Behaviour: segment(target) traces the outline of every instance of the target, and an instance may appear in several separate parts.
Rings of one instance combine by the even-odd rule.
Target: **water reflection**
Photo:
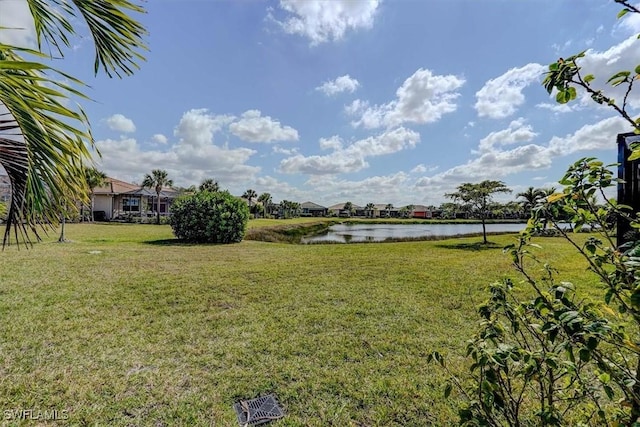
[[[462,235],[470,235],[482,232],[482,224],[465,224],[456,223],[452,224],[338,224],[331,226],[325,234],[303,237],[302,243],[336,242],[341,243],[370,242],[379,242],[389,239],[412,239],[455,236]],[[518,232],[525,228],[526,224],[518,223],[498,223],[485,225],[488,233],[503,232]]]

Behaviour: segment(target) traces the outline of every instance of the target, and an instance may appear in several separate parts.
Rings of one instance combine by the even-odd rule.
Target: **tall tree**
[[[387,211],[387,217],[390,217],[391,215],[391,211],[393,208],[393,204],[390,203],[385,206],[385,210]]]
[[[415,209],[415,205],[411,204],[410,204],[406,206],[405,207],[405,211],[403,216],[406,218],[412,217],[413,216],[413,212]]]
[[[95,52],[94,73],[101,69],[109,76],[131,75],[138,66],[137,62],[144,59],[140,51],[146,48],[142,40],[146,33],[145,28],[128,14],[145,12],[143,8],[128,0],[26,0],[34,25],[38,47],[33,50],[0,43],[0,157],[0,165],[4,168],[10,179],[12,196],[3,243],[9,243],[11,227],[15,229],[16,239],[20,232],[25,241],[30,241],[26,231],[39,223],[57,224],[60,203],[64,198],[70,204],[74,200],[87,198],[87,189],[82,180],[63,179],[70,176],[81,177],[83,161],[91,157],[90,149],[94,143],[85,113],[79,108],[70,107],[66,100],[69,96],[86,97],[72,85],[84,86],[82,82],[63,72],[41,62],[51,56],[62,57],[71,45],[77,29],[87,27],[94,42]]]
[[[493,195],[499,193],[508,193],[512,191],[501,181],[486,180],[479,183],[464,183],[457,187],[457,192],[448,194],[445,194],[445,196],[455,201],[465,204],[475,216],[481,219],[483,232],[483,243],[487,244],[486,229],[486,220],[490,212],[490,208],[493,201]]]
[[[198,188],[200,192],[201,191],[218,192],[220,189],[218,182],[213,179],[209,178],[203,181]]]
[[[252,200],[256,198],[257,194],[255,190],[251,189],[247,189],[243,195],[242,196],[245,200],[246,198],[249,208],[250,213],[252,210],[253,205],[252,204]]]
[[[352,202],[348,201],[344,204],[343,209],[345,211],[346,211],[348,216],[351,217],[353,213],[354,210]]]
[[[270,215],[271,213],[272,197],[270,193],[266,192],[261,194],[260,195],[257,200],[263,205],[265,214]]]
[[[160,224],[160,195],[162,191],[163,187],[169,187],[173,185],[173,181],[168,178],[168,173],[164,170],[155,169],[157,170],[152,170],[152,174],[146,174],[142,184],[143,188],[149,188],[154,189],[157,195],[157,224]]]
[[[367,214],[367,217],[373,217],[373,214],[375,210],[375,204],[373,203],[369,203],[365,206],[365,210]]]
[[[84,171],[84,176],[85,182],[89,191],[90,201],[90,219],[92,223],[94,220],[94,194],[95,188],[105,185],[107,179],[107,175],[103,172],[95,168],[86,168]]]
[[[534,188],[535,187],[530,186],[523,192],[517,194],[516,197],[517,199],[521,199],[520,202],[527,216],[531,216],[531,212],[534,207],[545,197],[543,190]]]

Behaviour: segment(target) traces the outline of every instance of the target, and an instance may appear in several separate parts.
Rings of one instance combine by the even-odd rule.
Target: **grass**
[[[514,240],[512,235],[491,236],[492,246],[479,248],[477,238],[381,244],[297,245],[247,241],[233,245],[186,245],[173,241],[169,226],[144,225],[68,224],[66,237],[73,242],[60,245],[53,235],[30,249],[8,247],[0,257],[0,410],[65,410],[65,425],[166,426],[238,426],[232,406],[235,401],[275,392],[287,412],[274,426],[380,426],[445,425],[455,423],[455,404],[441,395],[443,372],[425,361],[427,353],[437,349],[448,356],[452,370],[465,371],[464,346],[478,321],[474,308],[485,298],[484,285],[508,275],[518,280],[501,248]],[[599,295],[583,264],[560,238],[544,238],[542,254],[590,295]],[[265,224],[267,220],[257,220],[250,225]]]

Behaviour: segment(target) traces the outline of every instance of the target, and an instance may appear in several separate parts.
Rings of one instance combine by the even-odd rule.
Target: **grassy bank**
[[[489,282],[508,275],[518,280],[501,250],[514,236],[491,236],[492,245],[485,249],[476,238],[423,242],[307,246],[247,241],[233,245],[187,245],[174,242],[169,226],[74,224],[67,227],[68,244],[54,243],[56,235],[28,250],[9,247],[0,257],[0,409],[64,410],[68,419],[59,425],[172,426],[238,426],[231,405],[239,399],[255,397],[272,392],[278,395],[288,415],[275,426],[379,426],[446,425],[455,421],[455,406],[441,394],[442,374],[435,366],[426,364],[425,357],[434,348],[448,355],[453,370],[465,372],[464,344],[476,325],[475,307],[486,297],[483,288]],[[593,287],[582,263],[562,240],[548,237],[541,252],[582,289]]]
[[[305,218],[302,222],[301,219],[290,220],[257,220],[260,221],[270,221],[262,224],[250,224],[245,236],[245,240],[251,240],[276,243],[299,243],[302,236],[317,234],[324,232],[332,225],[342,221],[335,219],[317,219]],[[270,222],[275,221],[275,223]]]
[[[273,219],[264,219],[252,220],[249,224],[245,237],[246,240],[251,240],[275,243],[300,243],[303,237],[321,234],[327,231],[330,226],[338,223],[349,224],[480,224],[479,220],[452,220],[373,218],[332,218],[298,218],[285,220]],[[452,237],[445,237],[437,236],[403,237],[390,237],[384,240],[383,243],[394,242],[402,242],[432,240],[441,240]],[[520,220],[500,221],[494,220],[486,223],[525,223]],[[482,236],[482,233],[474,233],[464,235],[468,237]],[[329,244],[337,242],[323,241],[321,242],[310,242],[316,244]],[[502,232],[488,232],[487,235],[493,235],[506,234]],[[382,243],[377,241],[372,243]]]

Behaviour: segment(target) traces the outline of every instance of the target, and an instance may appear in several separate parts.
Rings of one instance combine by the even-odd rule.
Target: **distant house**
[[[399,217],[399,208],[395,207],[391,207],[390,209],[387,209],[387,204],[374,204],[374,217],[383,218],[394,218]]]
[[[415,218],[422,218],[429,219],[433,217],[432,212],[429,207],[422,205],[415,205],[413,206],[412,217]]]
[[[103,220],[112,220],[130,216],[153,217],[157,211],[158,196],[154,190],[112,178],[107,178],[105,185],[94,189],[94,215],[96,219]],[[163,188],[160,194],[160,215],[168,215],[170,206],[173,201],[177,196],[177,192],[169,188]]]
[[[300,215],[302,216],[317,217],[326,216],[328,211],[326,207],[319,205],[310,201],[301,203],[300,207],[301,211]]]
[[[352,207],[353,211],[348,213],[344,208],[346,202],[342,203],[339,203],[328,207],[327,210],[334,215],[342,217],[359,216],[365,216],[365,209],[362,207],[352,203]]]

